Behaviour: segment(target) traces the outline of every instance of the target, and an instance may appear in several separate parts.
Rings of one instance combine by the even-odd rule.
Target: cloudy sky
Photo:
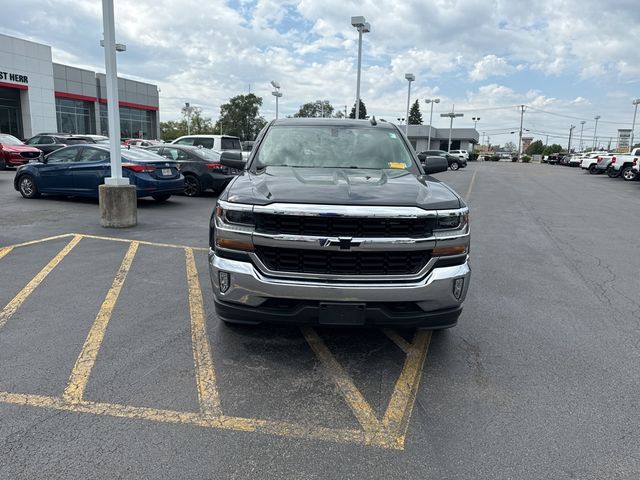
[[[438,116],[453,107],[465,114],[454,126],[473,126],[472,117],[481,117],[477,130],[490,134],[492,144],[517,140],[511,132],[519,127],[519,104],[527,105],[524,124],[536,137],[566,144],[570,125],[576,125],[576,138],[584,119],[584,142],[593,141],[594,115],[601,115],[597,137],[616,137],[618,128],[630,128],[633,115],[632,100],[640,96],[640,9],[636,0],[494,0],[490,1],[450,0],[115,0],[117,39],[129,49],[118,57],[120,74],[160,85],[161,120],[176,119],[185,100],[202,108],[205,115],[217,118],[219,105],[235,94],[253,92],[265,98],[261,112],[268,120],[276,114],[269,81],[274,79],[282,83],[281,115],[293,114],[302,103],[325,98],[338,108],[351,107],[355,99],[357,32],[350,25],[350,15],[364,15],[371,24],[371,32],[364,36],[363,52],[362,97],[370,113],[389,120],[405,116],[407,88],[405,72],[416,74],[411,97],[420,99],[424,120],[428,122],[429,110],[422,100],[433,96],[442,99],[434,111],[434,126],[445,127],[446,121]],[[49,44],[53,50],[54,61],[101,70],[104,63],[99,41],[101,34],[101,6],[98,0],[0,0],[4,21],[0,23],[0,32]]]

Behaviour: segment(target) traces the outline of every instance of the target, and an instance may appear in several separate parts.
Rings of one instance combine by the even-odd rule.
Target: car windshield
[[[272,166],[336,168],[390,169],[409,169],[413,164],[412,156],[398,133],[386,128],[366,127],[331,126],[276,126],[269,130],[259,150],[256,162],[258,168]]]
[[[150,161],[167,160],[154,152],[148,150],[136,149],[125,149],[121,152],[123,157],[130,161]]]
[[[23,142],[21,141],[17,138],[11,135],[5,134],[0,134],[0,142],[1,144],[12,145],[23,145]]]

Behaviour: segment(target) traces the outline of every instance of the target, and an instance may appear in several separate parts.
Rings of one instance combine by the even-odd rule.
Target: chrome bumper
[[[209,268],[214,294],[218,301],[237,304],[249,307],[258,307],[269,298],[277,298],[332,302],[415,302],[425,312],[442,310],[460,306],[466,297],[470,276],[470,269],[467,262],[457,266],[434,268],[422,279],[410,282],[344,282],[316,281],[308,279],[276,278],[265,276],[250,263],[222,258],[209,251]],[[230,275],[230,286],[224,294],[220,291],[219,274],[222,270]],[[454,279],[464,278],[464,287],[459,299],[453,293]]]

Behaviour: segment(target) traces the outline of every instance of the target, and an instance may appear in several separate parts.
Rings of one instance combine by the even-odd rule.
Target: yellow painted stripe
[[[63,234],[44,238],[25,242],[17,244],[12,245],[8,246],[13,248],[28,246],[37,244],[53,240],[56,240],[73,236],[78,236],[72,233],[66,233],[68,234]]]
[[[192,336],[192,345],[199,401],[202,414],[209,416],[218,416],[222,414],[216,379],[210,347],[207,335],[202,294],[197,270],[194,258],[193,249],[185,247],[186,268]]]
[[[64,392],[64,399],[71,402],[81,401],[92,369],[94,365],[110,319],[121,290],[139,245],[134,240],[127,251],[118,271],[92,326],[81,352],[76,361]]]
[[[411,344],[407,341],[395,331],[390,329],[382,329],[382,332],[405,353],[409,353],[411,348]]]
[[[328,348],[324,342],[314,329],[307,327],[303,327],[302,331],[306,340],[316,355],[324,365],[330,376],[338,387],[345,400],[366,433],[379,432],[381,425],[372,408]]]
[[[355,430],[311,426],[279,421],[228,416],[209,417],[196,412],[185,412],[124,405],[92,402],[81,400],[77,402],[71,402],[60,397],[53,397],[37,395],[0,392],[0,403],[43,408],[81,413],[160,422],[172,424],[189,424],[197,426],[245,432],[253,432],[287,437],[360,444],[386,448],[396,448],[378,441],[376,437],[370,436],[361,431]]]
[[[13,250],[14,247],[12,246],[10,247],[5,247],[0,249],[0,259],[1,259]]]
[[[478,170],[476,169],[472,177],[469,187],[465,196],[465,200],[467,200],[468,201],[472,191]]]
[[[392,448],[403,448],[408,422],[414,405],[419,384],[431,337],[431,331],[418,330],[407,355],[403,369],[397,381],[391,398],[382,421],[384,430],[395,437],[395,444]]]
[[[135,241],[142,245],[158,247],[162,247],[175,248],[182,249],[189,248],[195,251],[208,251],[209,249],[205,247],[192,247],[184,245],[173,244],[152,242],[150,241],[138,240],[126,239],[115,237],[100,236],[87,234],[78,234],[85,238],[88,238],[100,240],[114,241],[128,243]]]
[[[83,238],[80,236],[74,236],[72,240],[54,257],[47,264],[0,312],[0,329],[5,325],[8,320],[29,296],[42,282],[49,274],[62,260],[78,243]]]

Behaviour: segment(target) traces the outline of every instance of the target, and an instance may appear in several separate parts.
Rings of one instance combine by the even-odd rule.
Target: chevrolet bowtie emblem
[[[326,238],[320,239],[319,243],[323,247],[338,246],[342,250],[349,250],[353,247],[359,246],[362,242],[354,242],[352,237],[339,237],[337,238]]]

